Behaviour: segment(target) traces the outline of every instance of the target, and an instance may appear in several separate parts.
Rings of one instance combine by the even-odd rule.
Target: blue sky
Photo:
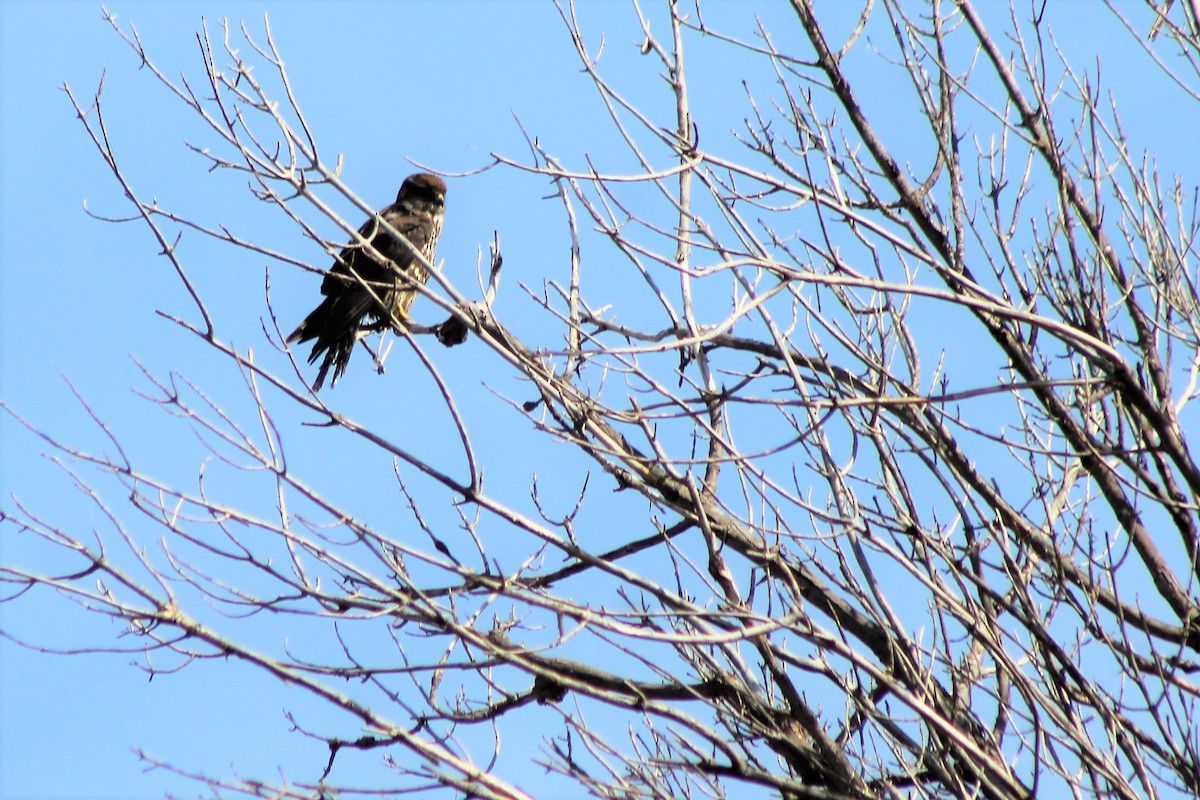
[[[69,442],[100,448],[107,445],[72,394],[71,386],[136,450],[147,468],[193,483],[205,448],[133,392],[147,385],[139,364],[159,376],[177,367],[233,408],[246,402],[239,375],[154,311],[188,314],[186,297],[143,226],[103,224],[83,212],[122,216],[129,210],[59,87],[66,83],[86,103],[105,74],[105,110],[116,151],[139,192],[210,223],[231,222],[264,241],[322,266],[326,260],[283,220],[251,201],[240,176],[210,173],[183,142],[203,140],[204,132],[151,78],[90,2],[0,2],[0,180],[0,397],[19,413]],[[372,206],[387,205],[413,161],[451,173],[486,167],[492,151],[523,159],[528,155],[520,125],[555,154],[578,166],[589,153],[615,171],[634,168],[609,127],[552,5],[542,2],[151,3],[114,1],[108,7],[123,24],[132,21],[165,73],[199,76],[195,34],[203,16],[215,36],[219,19],[242,20],[259,36],[266,11],[305,113],[327,154],[344,155],[343,179]],[[48,657],[0,641],[0,798],[153,797],[169,790],[194,795],[193,784],[163,771],[147,772],[131,748],[213,773],[314,778],[324,763],[323,747],[291,732],[284,710],[321,714],[296,692],[243,668],[212,661],[149,681],[130,656]],[[545,275],[561,274],[570,243],[546,181],[506,169],[450,183],[446,232],[439,252],[462,286],[471,286],[478,251],[500,230],[507,264],[501,306],[521,333],[538,338],[534,322],[523,327],[521,285],[539,292]],[[265,259],[188,235],[181,250],[234,341],[276,359],[261,335]],[[62,470],[42,457],[36,439],[2,416],[1,489],[69,526],[103,528],[103,514],[81,504]],[[123,646],[119,628],[46,596],[0,608],[0,629],[49,647]],[[656,69],[637,53],[637,22],[625,2],[583,2],[584,27],[607,36],[606,68],[631,98],[664,109]],[[1156,98],[1125,91],[1131,127],[1187,130],[1162,153],[1174,169],[1197,172],[1195,106],[1182,119]],[[717,137],[734,127],[744,113],[736,63],[695,59],[692,80],[714,99],[701,112]],[[312,435],[295,443],[294,457],[332,481],[331,494],[350,505],[371,502],[371,483],[337,479],[356,472],[360,453],[328,450]],[[336,396],[357,416],[382,425],[398,418],[395,395],[381,399],[360,353]],[[316,277],[271,266],[272,300],[284,327],[294,324],[316,301]],[[443,352],[445,373],[455,386],[520,392],[497,365],[474,360],[468,347]],[[503,423],[488,430],[478,445],[489,453],[520,450],[528,440],[527,428]],[[755,22],[737,2],[715,4],[709,22],[748,38]],[[433,416],[428,427],[402,430],[404,445],[434,453],[448,421]],[[489,474],[496,493],[519,492],[533,467]],[[506,406],[490,392],[474,392],[467,413],[502,416]],[[2,562],[45,557],[26,542],[0,541]],[[1089,3],[1059,4],[1063,31],[1083,22]],[[762,21],[785,31],[786,3],[761,3]],[[421,404],[421,388],[400,383],[407,415]],[[380,776],[371,755],[359,756],[363,778]],[[1136,87],[1136,73],[1110,76],[1118,90]],[[883,84],[866,101],[886,106],[891,100]],[[621,519],[621,498],[595,513]],[[599,277],[596,292],[621,290]],[[1096,44],[1067,38],[1067,49]],[[561,453],[564,473],[576,455]],[[416,319],[437,322],[428,307]],[[1109,27],[1092,37],[1119,36]],[[513,742],[517,754],[534,745]]]

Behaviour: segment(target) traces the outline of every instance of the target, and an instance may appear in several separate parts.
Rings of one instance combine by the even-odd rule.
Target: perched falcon
[[[387,261],[380,261],[357,244],[346,246],[324,278],[320,291],[326,297],[287,338],[288,343],[316,340],[308,360],[311,364],[324,355],[313,389],[320,390],[332,366],[334,384],[345,371],[356,341],[363,333],[391,326],[393,318],[403,324],[418,293],[416,286],[427,281],[428,273],[406,247],[379,222],[380,217],[401,234],[432,264],[442,226],[446,186],[442,179],[429,173],[409,175],[400,189],[395,202],[363,225],[359,232]]]

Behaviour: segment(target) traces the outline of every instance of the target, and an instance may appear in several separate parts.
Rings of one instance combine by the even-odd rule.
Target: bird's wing
[[[383,212],[383,216],[394,229],[405,237],[418,252],[426,253],[431,239],[434,234],[434,223],[427,217],[403,214],[393,207]],[[372,242],[376,249],[399,266],[402,271],[408,271],[410,264],[415,260],[409,249],[393,236],[382,229]]]
[[[388,269],[369,256],[362,247],[354,244],[344,248],[322,282],[321,293],[327,296],[335,296],[343,293],[349,288],[354,289],[358,288],[357,282],[346,277],[351,275],[351,268],[363,280],[369,282],[383,282],[389,278]],[[404,214],[393,204],[379,213],[390,225],[407,238],[418,251],[425,252],[433,232],[433,225],[429,219],[419,216]],[[378,223],[374,217],[361,226],[358,232],[362,238],[370,240],[373,247],[402,270],[406,270],[413,259],[408,249]]]
[[[364,281],[377,281],[384,277],[384,270],[376,265],[374,261],[366,255],[358,244],[351,244],[342,249],[337,259],[322,282],[321,293],[327,296],[336,296],[344,293],[349,289],[359,289],[357,282],[346,277],[351,275],[351,267]],[[378,239],[376,218],[372,217],[361,226],[358,232],[363,239]]]

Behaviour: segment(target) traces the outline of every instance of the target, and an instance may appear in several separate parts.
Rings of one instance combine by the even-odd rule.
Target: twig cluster
[[[101,155],[193,298],[196,314],[170,317],[240,368],[255,410],[250,427],[180,376],[152,377],[150,399],[200,430],[223,468],[269,478],[272,515],[230,505],[205,487],[183,488],[142,471],[103,422],[115,455],[84,452],[46,436],[110,527],[85,536],[15,504],[2,521],[61,548],[64,570],[48,576],[12,564],[0,570],[10,601],[42,586],[124,623],[151,672],[182,668],[195,659],[238,658],[344,711],[364,732],[297,729],[328,744],[330,757],[318,782],[274,786],[202,776],[218,791],[307,799],[337,788],[339,753],[351,749],[386,752],[397,780],[378,794],[452,787],[469,797],[525,798],[520,777],[499,758],[499,734],[539,707],[555,715],[541,765],[597,797],[723,797],[756,790],[787,798],[1154,797],[1200,792],[1197,671],[1200,665],[1200,468],[1183,421],[1200,393],[1197,188],[1137,154],[1094,71],[1069,64],[1042,18],[1013,16],[998,34],[972,2],[868,2],[851,32],[834,36],[808,0],[790,0],[803,51],[781,49],[768,29],[745,41],[707,26],[700,6],[667,0],[662,32],[635,2],[642,53],[655,59],[670,98],[664,112],[638,107],[608,80],[571,4],[558,8],[583,68],[641,172],[627,176],[565,165],[532,136],[525,159],[496,154],[493,167],[539,174],[551,181],[571,240],[570,258],[529,299],[556,340],[527,341],[496,310],[503,261],[497,236],[477,301],[437,270],[423,294],[451,316],[433,331],[443,345],[469,343],[522,381],[526,396],[506,398],[511,415],[600,468],[567,503],[534,481],[528,501],[487,491],[469,419],[416,331],[401,332],[438,387],[457,434],[455,469],[443,453],[414,452],[309,391],[294,359],[287,374],[226,342],[175,249],[179,226],[301,269],[304,262],[145,201],[128,182],[104,125],[101,94],[75,110]],[[316,190],[332,191],[371,214],[320,155],[268,26],[263,47],[245,30],[199,35],[204,90],[162,74],[134,30],[114,25],[147,69],[210,127],[216,143],[192,148],[214,168],[245,172],[258,198],[279,208],[333,257],[343,244],[320,238],[308,212],[357,235]],[[332,500],[287,464],[283,442],[306,434],[277,424],[279,403],[300,406],[345,437],[392,459],[409,522],[382,526]],[[689,85],[686,54],[715,47],[760,65],[768,84],[745,83],[747,114],[734,153],[705,127],[704,96]],[[900,141],[870,105],[855,69],[871,36],[876,68],[900,72],[920,109]],[[227,634],[249,614],[289,615],[333,635],[340,650],[317,658]],[[1170,44],[1184,55],[1168,78],[1199,98],[1196,6],[1157,12],[1151,54]],[[601,483],[645,502],[604,532]],[[88,477],[89,469],[117,479],[139,516],[130,524]],[[486,727],[496,731],[491,753],[470,752],[459,738]],[[279,94],[260,82],[235,37],[278,79]],[[615,296],[597,273],[620,278]]]

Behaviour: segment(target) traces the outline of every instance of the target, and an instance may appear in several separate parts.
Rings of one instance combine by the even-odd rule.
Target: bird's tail
[[[344,374],[358,337],[358,325],[355,319],[345,319],[346,315],[339,312],[335,298],[326,298],[317,308],[313,310],[287,338],[287,343],[316,340],[308,359],[309,365],[324,357],[313,385],[314,392],[321,389],[330,370],[333,369],[332,386]]]

